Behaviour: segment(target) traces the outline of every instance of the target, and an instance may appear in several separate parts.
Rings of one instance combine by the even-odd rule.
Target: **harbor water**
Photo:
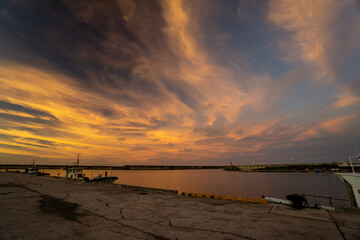
[[[262,196],[268,196],[285,199],[287,195],[294,193],[322,196],[347,200],[348,198],[345,187],[339,178],[332,173],[288,172],[247,172],[225,171],[218,169],[207,169],[203,170],[106,170],[83,170],[87,177],[92,178],[100,175],[105,176],[105,171],[110,176],[115,176],[119,179],[114,183],[136,186],[177,190],[179,193],[184,192],[191,192],[222,195],[226,196],[249,197],[258,198]],[[307,196],[308,201],[312,203],[316,202],[325,205],[330,205],[329,200],[317,197]],[[58,170],[40,169],[54,176],[65,176],[65,170]],[[349,201],[332,200],[333,205],[349,205]]]

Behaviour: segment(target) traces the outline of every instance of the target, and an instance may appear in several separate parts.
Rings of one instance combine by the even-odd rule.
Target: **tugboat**
[[[66,179],[80,180],[84,180],[87,181],[90,179],[84,176],[86,175],[82,172],[82,169],[79,164],[79,153],[77,156],[77,162],[73,167],[69,168],[66,169]]]

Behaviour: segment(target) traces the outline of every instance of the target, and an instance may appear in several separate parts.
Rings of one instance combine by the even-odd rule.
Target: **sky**
[[[57,1],[0,0],[0,164],[31,164],[33,159],[39,164],[73,164],[78,153],[82,164],[115,165],[134,164],[157,165],[216,165],[241,164],[309,163],[338,162],[360,152],[360,2],[348,0],[242,0],[238,1],[206,0],[179,0]]]

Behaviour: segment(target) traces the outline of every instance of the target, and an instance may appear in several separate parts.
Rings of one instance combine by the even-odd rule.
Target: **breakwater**
[[[304,164],[279,164],[257,165],[242,165],[220,166],[192,166],[170,165],[125,165],[121,166],[97,165],[81,165],[81,168],[85,170],[188,170],[211,169],[223,169],[227,171],[259,172],[311,172],[316,170],[324,172],[345,171],[351,171],[351,166],[341,166],[337,163],[306,163]],[[33,165],[6,164],[0,165],[0,169],[25,169]],[[64,170],[73,166],[67,165],[35,165],[41,169],[62,169]],[[359,169],[359,166],[354,166],[355,169]]]
[[[179,166],[173,165],[175,166],[169,165],[133,165],[115,166],[93,165],[81,165],[81,168],[85,170],[181,170],[204,169],[222,169],[226,167],[224,166]],[[0,169],[25,169],[33,165],[3,164],[1,166],[0,164]],[[39,165],[37,164],[36,166],[41,169],[65,169],[73,166],[68,165]]]
[[[341,166],[340,167],[338,163],[307,163],[303,164],[282,164],[260,165],[239,165],[225,166],[224,170],[229,171],[233,171],[256,172],[308,172],[319,171],[324,172],[332,171],[330,172],[339,171],[350,171],[352,167],[348,166]]]

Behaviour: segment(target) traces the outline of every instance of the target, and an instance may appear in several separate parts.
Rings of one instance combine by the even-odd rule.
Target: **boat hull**
[[[356,207],[360,207],[360,173],[336,173],[337,176],[344,182],[348,193],[351,206]]]
[[[265,197],[269,202],[270,203],[284,204],[285,205],[291,206],[291,201],[283,199],[276,198],[270,197]],[[318,205],[318,207],[324,209],[333,211],[334,209],[335,211],[335,208],[327,206]]]
[[[119,178],[117,177],[99,177],[89,180],[89,182],[98,183],[113,184],[115,180],[116,181]]]

